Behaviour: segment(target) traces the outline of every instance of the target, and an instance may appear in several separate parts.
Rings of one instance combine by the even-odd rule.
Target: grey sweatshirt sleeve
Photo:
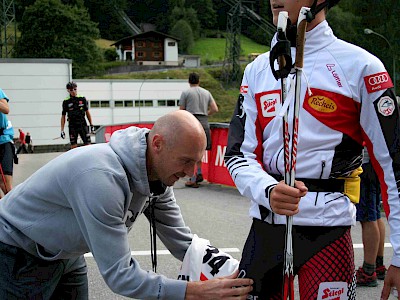
[[[142,270],[136,260],[132,258],[127,236],[127,229],[124,222],[125,205],[131,196],[128,183],[126,177],[117,175],[109,170],[101,170],[95,169],[75,176],[68,187],[69,194],[67,195],[86,242],[96,261],[100,272],[110,289],[118,294],[133,298],[146,299],[184,299],[187,282],[174,280],[154,273]]]

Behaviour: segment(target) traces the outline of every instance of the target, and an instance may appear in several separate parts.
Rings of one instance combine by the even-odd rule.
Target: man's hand
[[[60,135],[62,139],[65,139],[65,132],[63,131],[62,130]]]
[[[95,133],[95,127],[92,125],[90,125],[90,133]]]
[[[185,300],[209,300],[230,299],[234,298],[240,300],[245,300],[248,294],[252,289],[253,280],[246,278],[237,278],[238,272],[238,271],[229,276],[216,278],[208,281],[188,282],[186,291]]]
[[[398,292],[400,291],[400,267],[398,267],[391,265],[388,269],[386,276],[385,275],[384,285],[382,289],[381,296],[380,300],[385,300],[389,299],[390,294],[393,287],[396,287]],[[399,294],[397,299],[399,299],[400,300],[400,294]]]
[[[293,216],[299,212],[299,206],[300,198],[305,196],[308,190],[304,183],[300,181],[295,181],[295,188],[285,184],[284,181],[281,181],[273,188],[269,196],[270,206],[273,212],[277,214],[289,216]]]

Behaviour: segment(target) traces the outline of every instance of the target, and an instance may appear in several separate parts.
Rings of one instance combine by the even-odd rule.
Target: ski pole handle
[[[305,36],[307,25],[306,15],[310,9],[310,8],[306,7],[302,7],[299,14],[297,26],[296,47],[295,67],[299,68],[303,68],[304,56]]]

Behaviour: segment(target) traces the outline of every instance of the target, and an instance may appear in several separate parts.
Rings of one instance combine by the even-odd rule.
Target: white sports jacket
[[[398,186],[395,182],[400,182],[400,133],[399,112],[390,77],[380,61],[365,50],[336,38],[325,20],[306,34],[306,38],[301,95],[296,173],[296,178],[319,179],[346,177],[362,164],[362,145],[365,141],[375,170],[379,177],[382,189],[382,198],[390,226],[390,238],[394,251],[392,264],[400,267],[400,204]],[[280,80],[276,80],[271,71],[268,51],[246,67],[238,101],[230,126],[225,163],[239,191],[251,201],[250,216],[270,223],[285,224],[286,217],[271,212],[268,196],[270,189],[278,183],[270,174],[284,175],[282,119],[279,115],[281,104]],[[342,226],[355,224],[355,207],[345,195],[339,192],[309,192],[300,202],[299,213],[293,217],[294,225],[317,226]],[[287,101],[290,101],[289,122],[291,128],[293,115],[293,96],[289,91]],[[295,48],[292,46],[292,57],[295,58]],[[311,89],[312,95],[307,92],[307,86]],[[277,42],[275,37],[272,42],[272,46]],[[288,77],[295,78],[291,73]]]

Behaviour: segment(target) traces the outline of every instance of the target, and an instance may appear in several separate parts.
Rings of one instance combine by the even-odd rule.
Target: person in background
[[[7,114],[9,114],[9,99],[2,89],[0,87],[0,160],[1,164],[0,181],[0,187],[4,195],[8,193],[12,188],[13,165],[15,152],[15,148],[13,139],[14,135],[14,130],[11,123],[7,118]]]
[[[203,128],[193,115],[185,111],[178,110],[160,117],[151,129],[132,127],[114,132],[109,143],[102,143],[87,147],[81,147],[65,152],[42,167],[22,183],[18,185],[0,201],[0,299],[88,299],[88,285],[87,270],[84,254],[90,252],[95,256],[100,273],[109,287],[117,294],[138,299],[192,300],[231,299],[245,300],[251,289],[252,280],[238,277],[238,271],[225,277],[193,282],[171,279],[153,272],[142,270],[137,261],[132,255],[128,239],[129,231],[134,230],[136,221],[143,213],[148,219],[151,227],[174,257],[182,261],[194,238],[190,228],[186,226],[175,198],[172,186],[181,178],[192,174],[194,167],[204,154],[206,145],[206,138]],[[217,274],[225,261],[219,260],[209,267]]]
[[[372,166],[367,150],[364,148],[363,162],[362,166],[363,172],[360,176],[361,180],[360,198],[360,202],[356,204],[357,212],[356,219],[361,223],[362,229],[362,239],[364,248],[364,260],[363,264],[357,271],[357,286],[365,286],[374,287],[378,285],[377,279],[384,280],[386,272],[386,268],[383,263],[384,255],[385,229],[384,221],[381,217],[381,190],[378,178]]]
[[[93,133],[95,129],[92,122],[92,118],[89,110],[87,101],[85,97],[78,94],[77,89],[77,84],[74,82],[68,82],[66,86],[67,91],[70,95],[62,102],[61,130],[61,138],[65,139],[65,134],[64,129],[66,121],[66,115],[68,115],[68,122],[69,136],[71,145],[71,149],[76,148],[77,144],[78,136],[80,136],[82,140],[84,145],[88,145],[91,143],[90,138],[90,133]],[[90,126],[88,128],[85,116],[89,122]]]
[[[24,153],[28,153],[28,151],[26,145],[25,138],[25,134],[21,128],[18,129],[19,133],[18,143],[19,145],[17,150],[17,154],[21,153],[22,150],[23,152]]]
[[[208,120],[208,116],[218,112],[218,107],[211,93],[207,90],[201,87],[200,86],[199,74],[194,72],[189,74],[189,78],[188,81],[190,85],[190,88],[182,92],[179,102],[180,110],[186,110],[191,113],[199,120],[203,127],[207,137],[207,145],[206,150],[211,150],[212,145],[211,142],[211,134],[209,125]],[[199,161],[190,180],[185,183],[185,186],[195,188],[199,188],[199,183],[203,181],[202,169],[201,168],[203,162]]]
[[[352,300],[356,298],[355,268],[351,229],[356,223],[356,210],[355,203],[359,201],[362,154],[364,140],[381,186],[383,204],[391,230],[390,239],[393,249],[393,254],[382,289],[381,299],[387,300],[393,287],[400,289],[400,199],[399,195],[400,169],[400,116],[391,78],[380,60],[365,50],[337,38],[326,20],[327,11],[339,2],[338,0],[308,0],[286,1],[270,0],[274,26],[278,24],[279,12],[286,11],[293,26],[288,26],[287,33],[292,59],[296,59],[296,37],[298,16],[302,7],[308,7],[304,53],[301,78],[296,78],[296,72],[291,72],[288,76],[285,102],[288,106],[289,117],[286,124],[281,116],[282,108],[281,81],[273,77],[278,63],[270,63],[271,52],[263,53],[246,66],[236,107],[230,123],[225,159],[225,163],[236,186],[240,193],[251,200],[250,215],[253,221],[243,252],[239,270],[254,281],[252,299],[282,299],[286,224],[288,216],[292,216],[293,271],[299,282],[300,299],[317,299],[328,289],[347,291],[343,298]],[[295,94],[299,95],[298,134],[289,136],[289,145],[297,139],[296,149],[284,149],[283,127],[293,128],[297,124],[293,115]],[[285,152],[296,151],[295,182],[293,187],[285,184]],[[271,40],[271,48],[276,50],[277,34]],[[301,87],[291,83],[297,80],[301,81]]]
[[[25,143],[27,146],[27,153],[33,153],[34,151],[33,141],[32,138],[29,131],[28,133],[27,131],[25,138]]]

